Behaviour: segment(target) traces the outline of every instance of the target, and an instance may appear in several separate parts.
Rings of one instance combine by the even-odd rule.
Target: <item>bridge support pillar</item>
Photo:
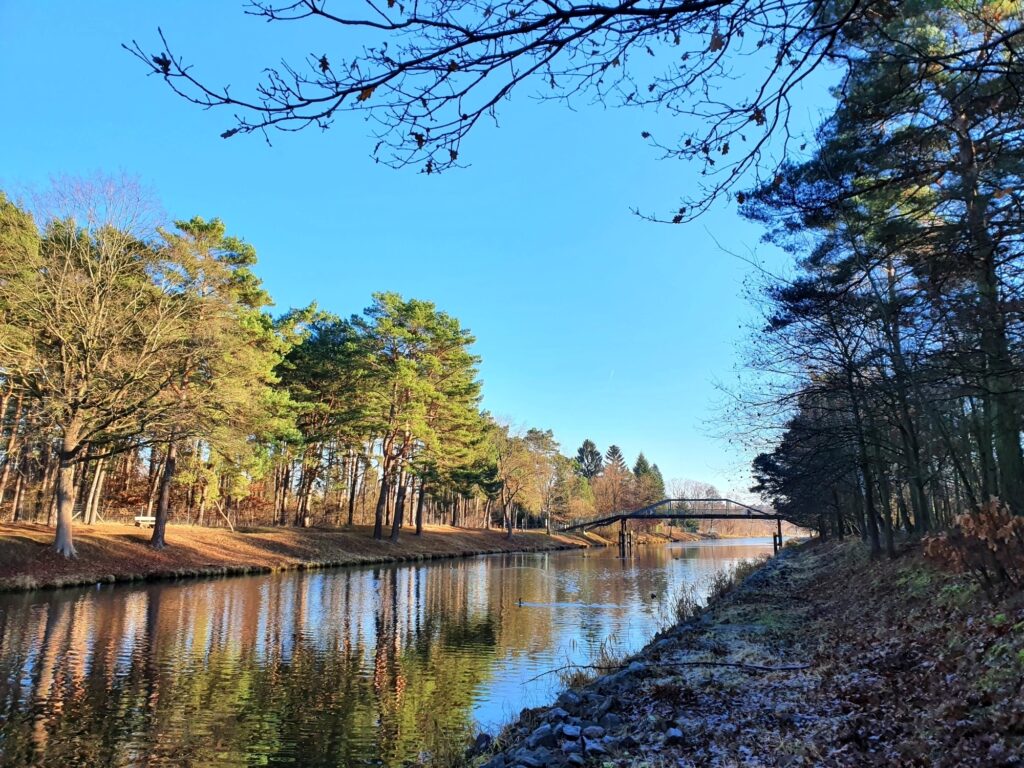
[[[782,547],[783,541],[781,518],[777,519],[777,533],[773,533],[773,553],[777,555]]]
[[[631,533],[628,529],[626,519],[620,520],[619,543],[620,555],[625,556],[627,552],[631,547],[632,541],[632,537]]]

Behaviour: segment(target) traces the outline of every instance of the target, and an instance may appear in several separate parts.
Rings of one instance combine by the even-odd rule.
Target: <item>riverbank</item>
[[[870,562],[859,543],[815,543],[786,549],[699,615],[659,635],[645,649],[587,685],[562,693],[553,707],[525,711],[474,763],[492,768],[555,766],[786,766],[1015,766],[1024,763],[1024,605],[1021,594],[991,604],[971,580],[933,569],[913,550],[894,561]]]
[[[372,540],[372,527],[358,526],[352,529],[309,529],[271,528],[243,531],[169,525],[167,531],[168,548],[158,551],[146,546],[152,530],[111,523],[75,528],[76,559],[67,560],[51,550],[53,529],[33,523],[0,524],[0,592],[94,584],[209,576],[252,574],[280,571],[461,557],[508,552],[532,552],[603,546],[608,543],[594,535],[547,535],[542,532],[517,532],[510,541],[502,531],[467,530],[442,526],[428,526],[421,537],[405,530],[398,543]]]

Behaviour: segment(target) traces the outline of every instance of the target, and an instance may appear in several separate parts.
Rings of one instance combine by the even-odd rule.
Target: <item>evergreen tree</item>
[[[613,468],[618,472],[628,472],[627,466],[621,450],[618,446],[613,444],[607,450],[605,456],[605,463],[609,468]]]
[[[650,474],[652,470],[651,466],[642,451],[641,451],[635,463],[633,470],[634,475],[639,478]]]
[[[480,384],[477,377],[478,358],[468,350],[475,338],[454,318],[437,310],[433,303],[417,300],[405,300],[396,293],[374,293],[374,303],[351,321],[360,339],[362,363],[367,369],[365,396],[368,432],[378,437],[381,456],[381,485],[375,513],[374,538],[382,539],[384,512],[392,489],[397,489],[391,539],[397,540],[404,517],[404,506],[407,484],[401,481],[414,455],[422,451],[438,453],[460,449],[460,441],[466,440],[477,419]]]
[[[201,438],[205,444],[198,452],[209,460],[211,451],[230,464],[245,461],[255,445],[265,445],[268,439],[291,426],[287,393],[277,388],[275,371],[288,345],[265,310],[272,302],[251,268],[257,261],[253,246],[227,234],[224,223],[216,218],[208,222],[198,218],[176,222],[174,231],[161,232],[163,243],[156,247],[168,264],[166,290],[178,298],[186,309],[181,316],[186,325],[187,341],[180,345],[161,399],[167,403],[163,420],[151,422],[147,430],[155,440],[165,444],[163,464],[151,546],[164,548],[171,493],[179,451],[184,442]]]
[[[600,474],[603,468],[603,459],[600,452],[594,442],[589,439],[585,439],[577,452],[576,460],[579,468],[579,474],[588,480],[590,480]]]
[[[651,482],[653,494],[658,498],[655,500],[660,500],[666,497],[666,490],[663,476],[657,464],[652,464],[649,477]]]

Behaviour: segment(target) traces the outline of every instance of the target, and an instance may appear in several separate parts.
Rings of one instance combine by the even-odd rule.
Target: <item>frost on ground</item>
[[[493,743],[479,738],[475,764],[495,768],[554,766],[790,766],[1024,766],[1024,608],[1019,594],[993,606],[966,580],[931,569],[912,551],[893,562],[869,562],[855,544],[815,544],[784,552],[701,615],[662,634],[622,668],[583,687],[564,692],[550,709],[528,710]]]

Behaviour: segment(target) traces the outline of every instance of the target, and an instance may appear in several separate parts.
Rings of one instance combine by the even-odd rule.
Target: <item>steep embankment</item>
[[[151,531],[125,525],[107,524],[77,528],[74,535],[79,557],[69,561],[51,551],[52,529],[34,524],[4,524],[0,526],[0,591],[61,587],[97,583],[251,573],[434,559],[506,552],[529,552],[576,548],[606,543],[597,537],[546,535],[541,532],[517,532],[510,541],[499,531],[468,530],[431,526],[419,537],[404,531],[399,543],[372,540],[369,526],[349,530],[327,529],[266,529],[233,532],[221,529],[168,526],[168,548],[157,552],[146,545]]]
[[[813,544],[784,551],[701,615],[666,632],[617,670],[577,690],[564,692],[553,708],[528,711],[497,740],[499,750],[475,759],[491,768],[573,765],[672,766],[1013,766],[1024,761],[1024,610],[1020,594],[992,605],[968,580],[934,570],[912,552],[893,562],[870,562],[858,544]]]

